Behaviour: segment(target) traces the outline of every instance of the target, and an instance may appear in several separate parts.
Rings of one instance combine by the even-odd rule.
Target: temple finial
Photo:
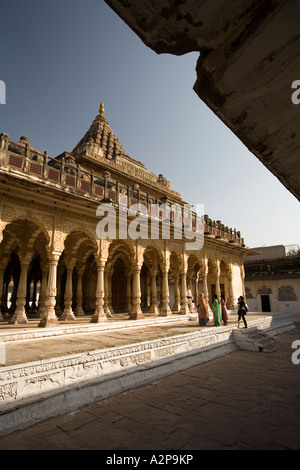
[[[104,105],[102,101],[100,105],[99,112],[100,116],[103,116],[105,111],[104,109]]]

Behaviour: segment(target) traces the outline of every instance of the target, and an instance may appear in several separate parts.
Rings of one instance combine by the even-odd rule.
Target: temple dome
[[[76,157],[80,152],[80,149],[83,144],[91,143],[95,144],[100,147],[102,151],[104,156],[109,159],[115,159],[119,155],[125,155],[125,150],[121,145],[118,138],[117,139],[107,120],[103,113],[105,112],[103,103],[101,102],[99,110],[99,114],[95,118],[89,129],[84,136],[75,147],[72,152]]]

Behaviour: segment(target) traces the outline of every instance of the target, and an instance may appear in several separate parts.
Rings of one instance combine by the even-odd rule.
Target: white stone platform
[[[176,315],[166,318],[151,318],[135,322],[110,322],[103,324],[85,324],[67,325],[46,329],[40,329],[31,327],[10,329],[1,324],[1,340],[7,351],[7,363],[0,368],[0,435],[5,435],[50,417],[76,409],[82,405],[103,399],[128,389],[133,388],[193,366],[217,358],[235,351],[240,347],[236,340],[237,324],[232,322],[227,326],[199,328],[194,317],[185,318]],[[243,330],[243,339],[255,330],[260,330],[273,337],[294,327],[291,316],[286,314],[270,316],[256,314],[247,318],[249,330]],[[34,360],[43,352],[45,350],[45,359]],[[96,349],[97,344],[104,346]]]
[[[127,314],[117,314],[107,322],[94,323],[90,323],[91,317],[77,317],[75,321],[69,321],[60,322],[58,326],[53,326],[46,328],[41,328],[37,327],[39,321],[30,320],[28,324],[24,325],[10,325],[4,322],[0,322],[0,342],[25,341],[36,339],[50,338],[68,335],[83,334],[87,333],[89,334],[115,330],[118,331],[126,329],[130,329],[145,328],[156,325],[186,323],[187,320],[196,319],[196,314],[164,316],[147,316],[141,320],[129,320]]]

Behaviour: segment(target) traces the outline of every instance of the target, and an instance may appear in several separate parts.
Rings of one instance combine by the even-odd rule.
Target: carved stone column
[[[148,275],[146,279],[146,288],[147,292],[146,305],[149,310],[150,306],[150,302],[151,304],[150,298],[151,284],[150,286],[151,282],[150,275]]]
[[[221,295],[220,284],[220,264],[218,261],[217,264],[216,268],[214,272],[215,276],[215,283],[216,289],[215,287],[215,292],[218,297],[219,302],[220,300]]]
[[[73,284],[72,286],[73,270],[73,266],[68,266],[66,267],[67,273],[66,286],[65,291],[65,295],[64,310],[60,318],[60,320],[65,321],[69,321],[76,320],[75,316],[72,310]]]
[[[91,323],[97,323],[104,322],[108,321],[106,314],[105,316],[104,307],[104,272],[106,260],[101,259],[98,265],[97,266],[97,276],[96,299],[96,307],[95,311],[91,320]]]
[[[130,271],[127,275],[127,309],[129,314],[130,314],[132,306],[131,295],[131,273]]]
[[[242,294],[244,298],[246,298],[245,287],[245,281],[244,283],[245,276],[245,272],[243,264],[240,265],[240,270],[242,285]]]
[[[180,298],[179,281],[179,275],[173,275],[174,287],[174,306],[173,304],[172,310],[175,314],[175,312],[180,312],[181,308],[180,302]]]
[[[40,294],[38,310],[38,317],[40,317],[40,318],[44,315],[45,311],[45,307],[47,290],[47,277],[49,268],[48,267],[44,267],[46,268],[42,269],[42,277]]]
[[[108,275],[108,296],[109,302],[108,300],[109,310],[110,314],[111,314],[115,313],[113,308],[112,305],[112,275],[110,272]]]
[[[147,279],[145,276],[141,276],[141,308],[145,310],[148,307],[147,302],[147,295],[148,295],[147,291],[148,287],[147,283]]]
[[[233,292],[233,279],[231,271],[228,275],[228,281],[229,295],[227,300],[228,304],[227,305],[228,309],[235,309],[235,306],[236,304]]]
[[[150,295],[150,304],[149,313],[151,313],[155,315],[159,315],[159,311],[157,305],[157,297],[156,278],[156,272],[154,271],[150,271],[151,288]]]
[[[32,300],[31,309],[32,311],[36,311],[37,309],[37,287],[38,283],[37,279],[33,279],[33,287]]]
[[[55,326],[59,324],[58,319],[55,314],[56,295],[57,283],[57,267],[60,256],[60,253],[55,252],[51,254],[49,261],[49,272],[48,279],[46,300],[45,313],[41,321],[38,326],[41,327]]]
[[[63,272],[62,267],[59,267],[57,270],[57,277],[56,296],[56,304],[55,308],[56,314],[59,318],[60,317],[62,313],[61,303],[62,291],[62,280]]]
[[[109,303],[109,275],[107,269],[104,272],[104,311],[107,318],[111,318],[112,316]]]
[[[82,269],[78,271],[77,280],[76,300],[76,315],[79,316],[83,316],[86,314],[85,313],[82,306],[83,296],[83,288],[82,284],[83,280],[83,273],[84,271]]]
[[[169,284],[168,280],[169,266],[166,266],[162,267],[162,304],[159,316],[168,316],[173,314],[169,305]]]
[[[180,313],[185,315],[186,314],[190,313],[187,301],[187,293],[186,276],[186,272],[184,269],[181,274],[181,309]]]
[[[160,311],[162,307],[162,276],[160,273],[158,277],[159,281],[159,301],[158,310]]]
[[[194,299],[195,306],[197,309],[197,305],[199,294],[198,284],[199,280],[199,275],[197,272],[195,278],[195,282]]]
[[[21,271],[18,288],[17,293],[16,308],[15,312],[9,322],[11,324],[27,324],[28,320],[25,312],[25,308],[27,289],[27,279],[29,263],[28,259],[20,259]]]
[[[141,309],[141,298],[140,277],[141,266],[142,265],[138,264],[132,268],[133,279],[132,288],[132,308],[130,314],[130,319],[136,320],[138,319],[142,319],[145,317],[144,316]]]
[[[232,268],[233,267],[229,266],[228,273],[228,291],[227,308],[230,310],[234,310],[236,307],[236,303],[233,292],[233,281]]]
[[[0,321],[4,320],[1,310],[2,303],[2,299],[4,291],[3,286],[4,288],[4,273],[5,269],[4,267],[0,267]]]
[[[203,284],[203,291],[204,297],[206,301],[207,305],[209,305],[209,298],[208,283],[207,281],[208,269],[206,264],[202,270],[201,269],[201,273]]]

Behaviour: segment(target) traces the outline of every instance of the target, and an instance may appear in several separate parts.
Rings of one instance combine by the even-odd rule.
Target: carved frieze
[[[289,285],[283,285],[279,287],[278,292],[278,300],[281,301],[297,301],[297,297],[295,292],[293,286]]]

